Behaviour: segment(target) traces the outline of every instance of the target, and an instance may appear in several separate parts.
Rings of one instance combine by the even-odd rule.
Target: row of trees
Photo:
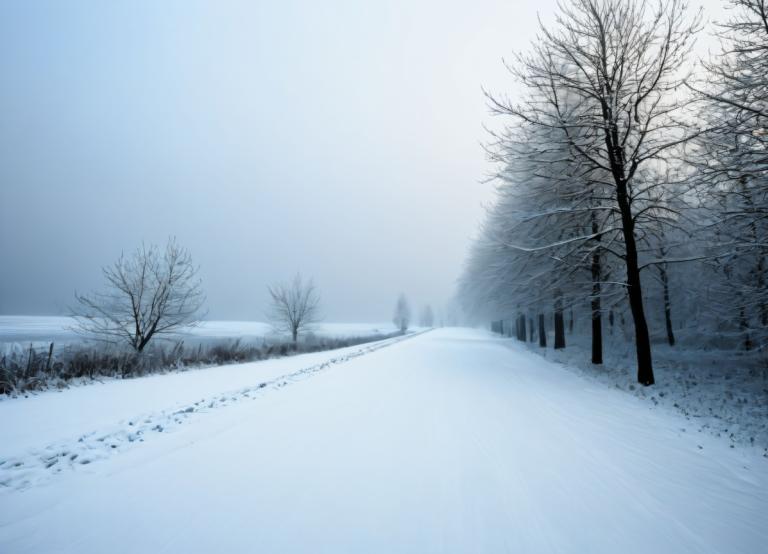
[[[402,333],[406,332],[410,325],[412,320],[411,308],[405,295],[401,294],[398,298],[396,305],[393,319],[393,323]],[[430,305],[425,305],[420,313],[419,320],[419,326],[429,328],[434,327],[435,321],[434,313]]]
[[[196,266],[188,250],[180,246],[175,239],[170,239],[164,249],[143,246],[128,256],[123,255],[113,264],[102,269],[107,286],[104,291],[86,295],[76,294],[77,305],[73,312],[80,332],[90,337],[106,341],[127,344],[137,352],[142,352],[154,338],[175,334],[198,323],[204,315],[203,307],[205,298]],[[290,335],[293,343],[320,321],[320,294],[312,279],[306,280],[298,273],[291,281],[278,283],[268,287],[270,302],[267,317],[276,331]],[[397,301],[394,323],[404,333],[411,323],[411,310],[406,298],[402,294]],[[435,322],[431,306],[425,306],[420,315],[419,325],[431,328]]]
[[[636,350],[638,382],[653,385],[652,337],[677,343],[675,319],[696,332],[689,340],[701,345],[705,339],[738,342],[743,349],[762,348],[768,335],[768,290],[766,283],[768,203],[768,6],[765,0],[732,0],[733,18],[718,27],[724,52],[693,74],[691,49],[701,26],[702,12],[691,12],[684,0],[572,0],[561,5],[554,26],[543,26],[531,49],[506,65],[525,91],[523,98],[514,99],[487,94],[493,112],[508,119],[503,131],[495,132],[487,151],[497,166],[497,198],[470,253],[460,285],[460,298],[466,311],[477,318],[516,321],[518,336],[537,325],[542,345],[546,342],[545,314],[552,314],[556,348],[565,347],[565,317],[586,313],[592,340],[592,363],[603,363],[603,317],[607,314],[611,331],[628,314]]]
[[[198,323],[204,316],[203,306],[205,299],[198,273],[199,269],[193,262],[190,252],[178,244],[175,239],[169,239],[164,249],[144,245],[128,256],[123,255],[113,264],[102,269],[106,284],[104,291],[87,295],[76,294],[76,306],[72,311],[77,323],[77,330],[90,338],[129,345],[135,352],[142,352],[154,338],[175,334]],[[298,273],[291,281],[278,283],[268,287],[270,302],[268,318],[277,332],[289,333],[295,345],[299,336],[320,320],[320,294],[312,280],[305,280]]]

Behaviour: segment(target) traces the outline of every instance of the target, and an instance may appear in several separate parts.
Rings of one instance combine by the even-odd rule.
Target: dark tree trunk
[[[647,387],[655,383],[652,362],[651,345],[647,321],[644,311],[637,246],[634,231],[634,222],[622,167],[620,171],[615,169],[614,174],[617,187],[617,201],[621,213],[622,229],[625,245],[625,261],[627,280],[627,292],[635,329],[636,352],[637,362],[637,381]]]
[[[744,306],[741,306],[739,311],[740,325],[741,330],[744,334],[744,347],[746,351],[750,351],[752,348],[752,343],[751,338],[749,333],[749,329],[748,320],[746,314],[746,310]]]
[[[761,298],[759,306],[760,316],[760,322],[763,327],[768,326],[768,307],[764,300],[765,298],[763,294],[765,287],[765,278],[764,257],[761,251],[758,253],[757,272],[757,288]]]
[[[525,315],[520,315],[519,319],[520,323],[520,334],[518,338],[520,340],[524,343],[527,339],[526,320],[526,319]]]
[[[669,279],[667,271],[666,264],[660,264],[658,267],[660,277],[663,287],[663,294],[664,310],[667,339],[670,346],[675,346],[675,338],[673,330],[673,325],[671,317],[671,304],[669,286]],[[660,251],[663,260],[665,253],[663,247]]]
[[[571,334],[573,333],[574,325],[574,314],[572,306],[569,311],[568,333]]]
[[[602,332],[601,309],[601,265],[600,250],[596,247],[592,255],[591,267],[592,285],[591,310],[592,336],[592,364],[603,364],[603,347]],[[595,213],[592,211],[592,233],[597,235],[598,229],[598,225]],[[596,236],[596,241],[600,242],[600,237]]]
[[[558,291],[556,294],[554,314],[554,328],[555,332],[554,343],[554,349],[560,349],[565,348],[565,339],[564,318],[563,314],[562,297]]]
[[[759,307],[760,322],[762,326],[768,325],[768,307],[765,302],[765,298],[763,295],[765,284],[765,278],[764,257],[762,249],[758,249],[757,253],[756,276],[756,281],[758,292],[760,296]],[[746,184],[746,182],[742,182],[743,196],[749,207],[750,211],[754,211],[754,203],[752,194]],[[762,238],[758,232],[754,219],[750,224],[751,234],[752,241],[756,244],[762,243]]]
[[[534,341],[534,321],[532,317],[528,320],[529,326],[528,324],[529,330],[529,342],[533,343]]]
[[[630,160],[631,166],[628,170],[624,142],[620,136],[619,125],[611,124],[603,127],[605,145],[611,172],[615,186],[616,202],[619,209],[625,249],[625,267],[627,279],[627,293],[634,324],[636,348],[638,382],[646,386],[654,384],[650,337],[644,309],[636,240],[634,231],[635,221],[633,216],[628,181],[637,169],[638,160]],[[602,114],[605,121],[616,122],[619,115],[614,113],[612,104],[601,97]],[[607,99],[613,95],[614,91],[609,88],[604,91]]]
[[[46,368],[45,370],[47,374],[50,370],[51,368],[52,357],[54,348],[54,344],[55,343],[51,342],[49,348],[46,364]]]
[[[609,316],[610,334],[613,335],[614,329],[614,313],[612,309],[609,312]]]
[[[545,318],[544,314],[538,314],[538,326],[539,346],[545,348],[547,344],[545,324]]]

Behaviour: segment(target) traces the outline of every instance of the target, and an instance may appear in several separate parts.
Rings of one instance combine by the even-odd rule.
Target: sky
[[[261,320],[267,308],[267,284],[289,279],[296,271],[313,278],[322,295],[323,314],[328,321],[379,322],[391,319],[398,294],[405,293],[415,310],[430,303],[439,313],[452,297],[467,248],[493,192],[482,144],[488,137],[483,125],[493,125],[481,87],[506,94],[517,86],[501,64],[535,38],[537,16],[550,21],[556,1],[336,0],[233,1],[2,1],[0,11],[0,314],[67,314],[75,293],[101,289],[101,268],[142,244],[162,244],[172,235],[192,252],[205,287],[209,318]],[[706,0],[710,18],[722,14],[720,1]]]

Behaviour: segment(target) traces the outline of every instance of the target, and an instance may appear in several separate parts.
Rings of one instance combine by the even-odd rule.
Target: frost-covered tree
[[[462,298],[468,301],[467,310],[479,307],[496,320],[514,314],[517,336],[522,340],[533,340],[534,321],[539,323],[539,343],[546,344],[543,314],[552,310],[555,332],[555,348],[565,347],[565,310],[588,299],[592,323],[593,363],[602,363],[602,309],[603,283],[607,270],[603,237],[610,237],[619,231],[613,211],[604,206],[605,187],[600,172],[593,171],[575,156],[565,136],[551,129],[522,122],[497,135],[490,149],[492,159],[500,164],[495,203],[488,213],[481,236],[473,248],[466,274],[462,280]]]
[[[410,325],[411,317],[411,311],[410,306],[404,294],[402,294],[398,297],[393,318],[393,322],[398,329],[403,333],[405,333]]]
[[[619,232],[610,239],[620,247],[617,256],[622,260],[625,285],[634,325],[638,381],[646,386],[654,383],[651,347],[641,276],[641,247],[639,240],[643,226],[666,210],[659,181],[642,179],[642,168],[672,164],[677,148],[695,135],[682,114],[687,102],[679,91],[683,88],[683,73],[701,17],[688,15],[684,0],[670,0],[654,3],[637,0],[574,0],[569,4],[561,4],[556,24],[552,29],[542,25],[540,34],[530,53],[519,56],[509,68],[529,92],[526,100],[516,103],[489,95],[496,113],[510,115],[522,122],[560,133],[578,159],[591,171],[605,173],[608,194],[600,200],[614,213],[619,224]],[[574,105],[575,121],[562,107]]]
[[[695,179],[702,194],[703,204],[709,213],[707,226],[711,257],[709,265],[720,278],[707,288],[721,333],[730,331],[740,335],[744,348],[749,349],[768,340],[768,151],[768,2],[764,0],[731,0],[732,18],[721,25],[719,35],[723,42],[723,52],[717,59],[707,64],[708,74],[705,81],[693,87],[701,98],[707,131],[697,141],[697,150],[691,160],[696,169]]]
[[[268,318],[277,331],[290,333],[293,343],[297,343],[299,335],[309,329],[320,320],[320,295],[312,280],[304,280],[300,274],[296,274],[290,282],[277,283],[268,287],[271,303]]]
[[[139,353],[156,337],[166,335],[195,324],[199,319],[204,299],[197,267],[193,263],[190,253],[171,238],[163,249],[143,245],[128,256],[122,255],[113,265],[102,268],[107,285],[106,290],[88,295],[75,294],[77,304],[73,311],[78,330],[88,336],[107,341],[123,342]]]

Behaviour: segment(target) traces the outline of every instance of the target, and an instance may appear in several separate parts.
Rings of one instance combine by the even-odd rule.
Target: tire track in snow
[[[232,391],[219,393],[173,409],[160,411],[121,421],[111,428],[88,432],[75,439],[55,442],[40,449],[33,449],[20,456],[0,458],[0,487],[21,490],[27,489],[45,482],[57,474],[109,458],[118,452],[122,452],[162,433],[167,432],[185,423],[198,414],[206,414],[244,400],[254,400],[269,391],[274,391],[303,380],[338,365],[428,332],[421,331],[415,333],[368,344],[358,349],[329,359],[323,362],[250,386]]]

